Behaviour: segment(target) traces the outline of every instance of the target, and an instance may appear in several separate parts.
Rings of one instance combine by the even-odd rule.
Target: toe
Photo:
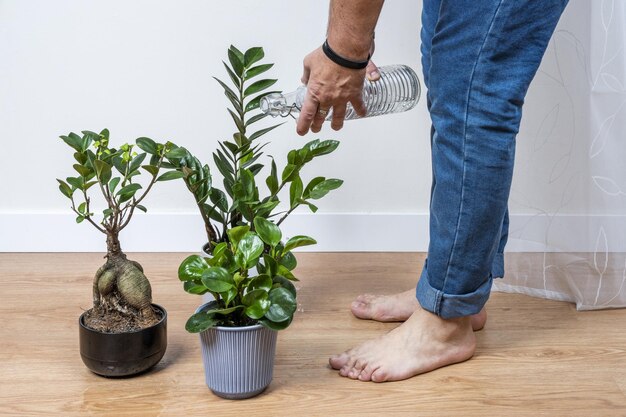
[[[337,355],[333,356],[329,359],[329,363],[332,368],[337,370],[341,368],[348,363],[349,359],[349,356],[347,352]]]
[[[371,378],[373,373],[377,368],[370,365],[369,365],[362,369],[358,377],[359,381],[371,381]]]
[[[364,361],[360,359],[357,359],[354,364],[352,368],[349,372],[348,377],[352,379],[357,379],[365,366],[366,365]]]
[[[345,376],[343,377],[348,377],[352,371],[354,367],[356,360],[355,356],[349,354],[347,362],[343,365],[339,371],[340,375]]]
[[[376,382],[383,382],[387,381],[388,376],[386,371],[383,369],[379,368],[373,372],[372,373],[370,377],[371,381]]]

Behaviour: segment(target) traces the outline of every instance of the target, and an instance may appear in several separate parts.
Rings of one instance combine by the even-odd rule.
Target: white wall
[[[299,84],[303,56],[324,41],[328,2],[159,0],[155,1],[0,0],[0,138],[3,153],[0,170],[0,251],[35,250],[102,250],[101,237],[86,224],[74,225],[66,199],[58,192],[55,179],[71,175],[72,153],[57,137],[70,131],[110,129],[113,141],[131,141],[140,135],[182,144],[208,161],[218,139],[230,138],[234,127],[224,108],[227,102],[213,76],[226,78],[221,62],[230,43],[242,49],[263,45],[269,60],[277,64],[271,75],[279,79],[278,87],[289,91]],[[268,152],[283,162],[286,151],[316,137],[341,139],[339,150],[309,168],[305,173],[345,179],[344,187],[320,202],[320,216],[296,215],[288,225],[290,232],[307,232],[321,237],[318,250],[425,250],[427,242],[427,218],[430,178],[428,113],[423,99],[415,110],[405,114],[348,122],[340,133],[325,127],[320,134],[299,138],[291,120],[272,134]],[[127,250],[194,250],[204,241],[191,197],[178,183],[164,183],[145,201],[150,211],[122,236]],[[414,0],[387,1],[377,31],[377,64],[406,63],[421,74],[419,58],[420,1]],[[520,136],[524,140],[542,135],[535,127],[543,119],[543,111],[530,109]],[[517,171],[516,186],[524,194],[533,188],[535,171]],[[544,105],[553,95],[532,89],[527,105]],[[566,211],[572,214],[589,214],[582,195]],[[575,10],[569,10],[561,26],[577,26]],[[513,213],[531,215],[534,211],[514,200]],[[568,122],[556,126],[556,135],[570,137]],[[553,192],[547,188],[532,198],[549,199]],[[171,225],[167,232],[156,231],[163,224]],[[569,7],[582,10],[582,1]],[[546,155],[557,156],[555,149]]]

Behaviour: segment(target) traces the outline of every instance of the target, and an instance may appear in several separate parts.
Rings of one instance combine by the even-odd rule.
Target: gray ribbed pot
[[[214,327],[200,333],[201,348],[205,372],[206,383],[213,393],[223,398],[232,399],[243,399],[253,397],[263,392],[272,381],[277,332],[260,325],[240,327]],[[212,308],[213,301],[199,307],[196,312]]]

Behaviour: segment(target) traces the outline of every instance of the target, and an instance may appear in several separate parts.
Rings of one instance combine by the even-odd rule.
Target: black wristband
[[[346,68],[358,70],[366,68],[371,56],[370,54],[365,61],[352,61],[345,58],[339,55],[332,50],[328,44],[327,39],[322,46],[322,49],[325,54],[330,60],[339,65]]]

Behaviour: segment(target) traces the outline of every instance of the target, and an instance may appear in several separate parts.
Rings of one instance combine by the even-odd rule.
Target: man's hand
[[[362,93],[365,76],[371,81],[379,79],[380,75],[375,64],[371,60],[365,69],[361,70],[347,69],[336,64],[326,57],[320,47],[305,57],[304,62],[304,72],[302,78],[302,83],[307,85],[307,94],[297,122],[297,134],[304,135],[310,130],[315,133],[319,132],[330,110],[332,109],[332,116],[331,127],[335,130],[340,130],[343,126],[347,104],[351,103],[356,112],[360,116],[365,116],[366,110],[362,98]],[[374,50],[374,43],[372,42],[372,55]]]

